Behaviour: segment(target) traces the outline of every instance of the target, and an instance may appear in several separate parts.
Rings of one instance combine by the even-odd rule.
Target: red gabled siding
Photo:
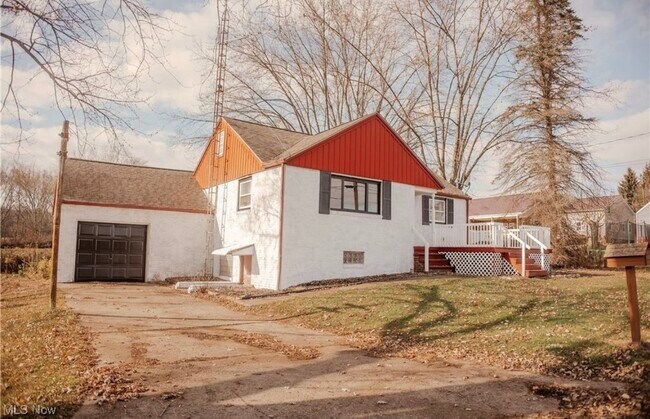
[[[413,154],[408,147],[385,123],[379,116],[375,116],[361,122],[323,142],[287,160],[288,165],[327,171],[355,176],[385,180],[437,189],[442,188],[433,176]]]

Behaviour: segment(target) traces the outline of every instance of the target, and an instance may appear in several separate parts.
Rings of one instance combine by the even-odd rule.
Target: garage
[[[144,282],[145,276],[145,264],[147,225],[136,225],[90,222],[79,222],[78,226],[75,274],[75,281],[125,281]]]
[[[93,282],[97,281],[152,282],[162,281],[169,277],[198,276],[206,271],[206,231],[211,225],[207,197],[190,171],[127,165],[66,158],[60,185],[61,195],[60,231],[58,241],[57,282]]]

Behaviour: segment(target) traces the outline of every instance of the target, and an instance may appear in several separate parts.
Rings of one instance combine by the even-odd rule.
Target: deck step
[[[525,262],[526,278],[541,277],[545,277],[549,275],[549,272],[543,268],[540,264],[529,256],[529,253],[525,253]],[[520,251],[514,252],[513,251],[503,254],[505,258],[521,276],[522,273],[522,259]]]
[[[429,272],[435,274],[453,273],[455,270],[454,268],[444,254],[437,253],[430,248],[429,255]],[[425,251],[423,246],[415,246],[413,255],[414,259],[414,272],[424,272],[425,262]]]

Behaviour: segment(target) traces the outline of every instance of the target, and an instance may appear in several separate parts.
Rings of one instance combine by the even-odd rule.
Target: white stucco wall
[[[381,215],[364,214],[334,211],[329,214],[319,214],[319,171],[286,166],[285,179],[283,232],[282,247],[282,268],[281,289],[309,281],[407,272],[412,269],[414,236],[412,229],[414,222],[414,202],[415,190],[413,186],[392,182],[392,220],[384,220]],[[365,252],[365,263],[361,265],[343,265],[343,254],[344,250]]]
[[[147,225],[145,276],[147,281],[164,279],[168,277],[202,274],[204,268],[206,251],[205,238],[209,218],[205,214],[165,211],[117,208],[62,204],[59,249],[58,282],[73,282],[76,253],[77,226],[79,221]]]
[[[415,220],[415,227],[420,233],[424,237],[428,240],[431,247],[436,245],[433,240],[433,229],[435,224],[424,225],[422,222],[422,194],[424,193],[436,196],[434,190],[429,191],[421,189],[423,190],[416,190],[415,206],[413,209]],[[443,197],[449,199],[453,199],[454,203],[454,224],[467,224],[467,201],[463,199]],[[423,245],[424,243],[416,237],[416,245]]]
[[[233,245],[254,244],[251,281],[254,287],[276,289],[278,275],[280,216],[281,166],[252,174],[251,199],[251,209],[238,210],[238,202],[239,180],[229,181],[227,189],[227,198],[225,206],[223,199],[224,185],[218,186],[217,204],[215,214],[216,219],[215,244],[215,249]],[[239,282],[239,257],[233,257],[233,268],[231,280]],[[219,275],[219,258],[215,256],[214,265],[214,274]],[[223,238],[221,234],[222,216],[224,209],[226,216],[224,221]]]

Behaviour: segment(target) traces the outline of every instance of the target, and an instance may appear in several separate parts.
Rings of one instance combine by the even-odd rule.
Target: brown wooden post
[[[69,138],[69,121],[65,120],[63,124],[63,128],[60,135],[61,139],[60,150],[58,154],[60,158],[59,163],[59,169],[55,191],[53,211],[52,253],[50,281],[50,311],[56,310],[57,284],[57,280],[59,245],[61,202],[60,198],[64,167],[67,156],[67,145]]]
[[[637,289],[635,270],[634,265],[625,267],[627,285],[628,301],[628,305],[632,339],[633,344],[640,344],[641,340],[640,331],[640,319]]]

